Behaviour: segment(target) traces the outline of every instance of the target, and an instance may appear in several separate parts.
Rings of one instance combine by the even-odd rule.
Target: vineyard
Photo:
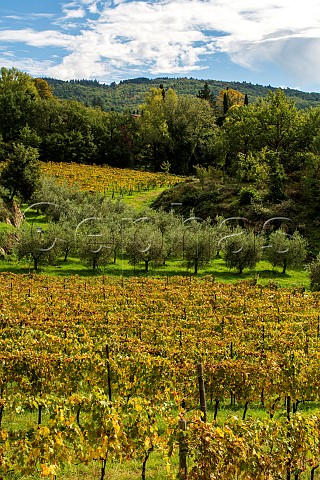
[[[49,162],[41,164],[43,173],[54,177],[61,181],[66,181],[70,186],[78,185],[79,189],[103,193],[111,196],[128,195],[139,192],[146,191],[161,187],[169,187],[184,179],[181,177],[164,173],[154,173],[137,170],[117,168],[106,165],[102,166],[88,165],[72,163],[71,164],[61,163]]]
[[[89,478],[107,479],[110,471],[122,462],[134,462],[140,469],[128,478],[187,479],[194,480],[223,479],[316,479],[320,455],[320,393],[319,346],[320,338],[319,295],[255,285],[245,282],[229,285],[216,283],[210,275],[199,279],[193,277],[151,278],[71,277],[57,278],[34,275],[17,275],[1,274],[0,340],[1,344],[0,409],[0,479],[68,479],[67,469],[74,466],[93,469]],[[149,476],[149,462],[157,454],[161,459],[159,476]]]

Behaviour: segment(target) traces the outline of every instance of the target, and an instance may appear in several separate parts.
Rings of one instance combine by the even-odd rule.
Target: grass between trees
[[[304,288],[308,290],[310,285],[309,274],[306,268],[296,269],[289,269],[283,274],[281,269],[273,268],[268,261],[262,261],[258,263],[255,269],[246,269],[241,275],[234,271],[227,269],[224,260],[220,257],[211,262],[209,266],[203,267],[197,275],[198,277],[211,276],[214,281],[225,283],[234,283],[243,281],[247,281],[252,284],[269,285],[277,287],[292,288]],[[67,276],[78,275],[82,277],[97,277],[105,275],[119,277],[151,277],[196,276],[185,266],[181,265],[181,261],[168,261],[166,267],[153,267],[146,273],[142,265],[134,267],[130,264],[126,258],[118,258],[116,265],[111,263],[94,271],[86,267],[76,258],[70,258],[65,262],[61,259],[55,265],[42,267],[38,270],[38,273],[52,276]],[[33,272],[33,263],[31,262],[13,260],[9,261],[0,261],[0,272],[11,272],[17,274],[27,274]]]

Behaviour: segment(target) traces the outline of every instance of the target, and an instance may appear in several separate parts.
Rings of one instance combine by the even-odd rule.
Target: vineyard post
[[[186,419],[182,418],[183,419],[179,419],[178,423],[179,433],[179,477],[177,477],[181,480],[186,480],[187,478],[187,443],[185,438],[186,426]]]
[[[217,397],[215,401],[214,414],[214,419],[216,422],[218,411],[219,406],[219,402],[220,402],[218,398]]]
[[[37,424],[40,425],[41,425],[42,421],[42,411],[43,405],[40,403],[38,403],[38,417]]]
[[[110,366],[109,349],[108,343],[106,346],[107,364],[107,372],[108,386],[108,390],[109,400],[111,403],[112,399],[111,384]]]
[[[286,408],[287,416],[287,420],[290,421],[291,404],[291,398],[289,394],[286,399]]]
[[[231,407],[233,405],[235,405],[235,395],[231,390],[231,396],[230,403]],[[233,342],[230,342],[230,358],[233,359]]]
[[[206,401],[205,390],[203,374],[203,367],[202,363],[201,363],[197,365],[198,379],[199,386],[200,402],[200,409],[203,414],[202,419],[205,423],[207,420],[207,412]]]
[[[286,480],[291,480],[291,462],[290,451],[289,447],[291,446],[290,443],[290,431],[289,426],[290,428],[290,423],[291,415],[290,417],[291,405],[291,397],[289,394],[286,398],[286,402],[287,422],[288,426],[287,437],[289,442],[288,451],[287,470],[286,476]]]
[[[311,475],[310,480],[314,480],[314,478],[315,470],[320,466],[318,465],[314,467],[313,467],[311,471]]]
[[[5,404],[5,400],[3,399],[4,391],[5,388],[4,385],[2,385],[0,391],[0,397],[1,395],[0,402],[0,430],[2,427],[2,423],[3,415]]]

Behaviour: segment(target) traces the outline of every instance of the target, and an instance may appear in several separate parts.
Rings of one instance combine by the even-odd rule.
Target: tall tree
[[[52,98],[53,96],[52,90],[47,81],[41,78],[34,78],[33,81],[37,91],[41,99],[42,98],[43,99]]]
[[[244,98],[245,98],[244,94],[243,94],[237,90],[229,88],[225,88],[227,89],[222,89],[219,93],[217,100],[217,106],[221,113],[225,115],[231,107],[236,106],[243,106],[244,104]]]
[[[270,198],[273,202],[277,202],[281,201],[284,197],[284,193],[285,179],[286,177],[283,165],[281,164],[279,152],[270,150],[266,150],[262,153],[266,160],[268,167],[268,178],[269,194]]]
[[[197,97],[208,101],[213,108],[214,102],[214,97],[207,82],[206,81],[202,89],[198,90],[198,92]]]
[[[258,121],[256,117],[256,105],[250,105],[250,106],[231,109],[220,130],[220,135],[223,141],[224,149],[225,165],[227,172],[237,173],[238,169],[238,162],[239,154],[243,155],[245,163],[252,153],[261,149],[261,147],[257,142],[257,137],[259,130]]]
[[[35,101],[39,98],[39,94],[31,76],[19,71],[16,68],[8,69],[1,67],[0,84],[0,131],[5,142],[16,141],[19,135],[20,130],[28,124],[31,125],[35,120],[34,111]]]
[[[170,146],[170,162],[172,166],[171,172],[182,174],[190,174],[193,170],[194,165],[202,163],[202,153],[211,142],[216,133],[215,116],[208,102],[205,102],[200,98],[189,96],[179,96],[171,121],[168,122],[168,129],[171,141]]]
[[[8,192],[9,199],[11,202],[16,195],[20,196],[24,200],[29,200],[36,189],[38,185],[40,176],[39,158],[39,154],[37,149],[33,147],[23,145],[21,142],[13,146],[13,150],[0,174],[0,183]]]
[[[166,148],[170,139],[168,131],[168,126],[165,111],[165,103],[167,95],[163,96],[163,90],[160,88],[152,88],[146,95],[144,104],[139,108],[142,110],[142,114],[139,120],[139,127],[141,142],[144,152],[143,154],[146,162],[146,166],[151,166],[154,170],[158,171],[164,159]],[[151,160],[151,165],[149,164]]]
[[[300,164],[295,162],[295,153],[299,148],[299,142],[300,136],[299,131],[301,127],[301,117],[293,101],[287,98],[283,90],[279,89],[275,92],[270,92],[267,98],[260,100],[257,109],[257,119],[259,131],[257,135],[257,139],[262,147],[266,147],[270,150],[278,152],[280,162],[284,167],[287,172],[291,172],[294,168],[300,168]]]
[[[309,152],[305,156],[305,163],[304,174],[301,179],[302,193],[303,199],[307,202],[308,206],[308,210],[314,214],[317,214],[319,210],[320,198],[320,153],[316,154]]]
[[[224,92],[223,99],[223,114],[226,115],[229,109],[229,100],[228,96],[226,92]]]

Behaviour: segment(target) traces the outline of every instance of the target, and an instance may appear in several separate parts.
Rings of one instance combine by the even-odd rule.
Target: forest
[[[259,98],[267,96],[269,91],[275,92],[277,88],[270,85],[266,86],[244,82],[228,82],[219,80],[187,78],[186,77],[176,78],[162,77],[151,79],[144,77],[123,80],[118,83],[102,84],[95,80],[75,80],[65,81],[52,78],[45,78],[52,89],[54,96],[61,99],[77,100],[88,106],[99,106],[106,111],[113,111],[122,112],[129,111],[133,113],[137,110],[144,101],[145,94],[152,88],[157,88],[162,84],[166,90],[170,88],[176,91],[178,95],[187,95],[196,96],[199,90],[207,83],[212,94],[217,97],[220,91],[227,88],[237,90],[243,94],[247,94],[250,103],[255,103]],[[299,90],[288,88],[284,89],[286,96],[293,100],[299,109],[304,109],[310,107],[317,106],[320,100],[320,94],[315,92],[304,92]]]
[[[100,106],[88,107],[76,100],[65,100],[55,97],[46,79],[34,78],[16,69],[2,68],[0,80],[0,160],[15,166],[21,165],[24,172],[26,163],[32,164],[32,160],[115,166],[185,175],[190,179],[163,193],[153,206],[169,210],[172,202],[183,203],[178,213],[185,213],[193,209],[195,214],[205,218],[217,215],[245,215],[254,222],[274,216],[292,217],[302,234],[308,237],[312,250],[315,255],[319,249],[318,216],[320,172],[320,105],[300,110],[284,90],[278,89],[251,103],[248,95],[234,88],[225,87],[215,96],[206,81],[195,95],[180,94],[163,83],[146,91],[143,102],[135,114],[128,112],[104,111]],[[6,175],[3,194],[12,199],[17,193],[9,173],[2,173],[2,181]],[[23,182],[22,196],[26,199],[30,198],[32,186],[26,175]],[[149,87],[148,81],[141,82]],[[86,88],[82,81],[79,86]]]

